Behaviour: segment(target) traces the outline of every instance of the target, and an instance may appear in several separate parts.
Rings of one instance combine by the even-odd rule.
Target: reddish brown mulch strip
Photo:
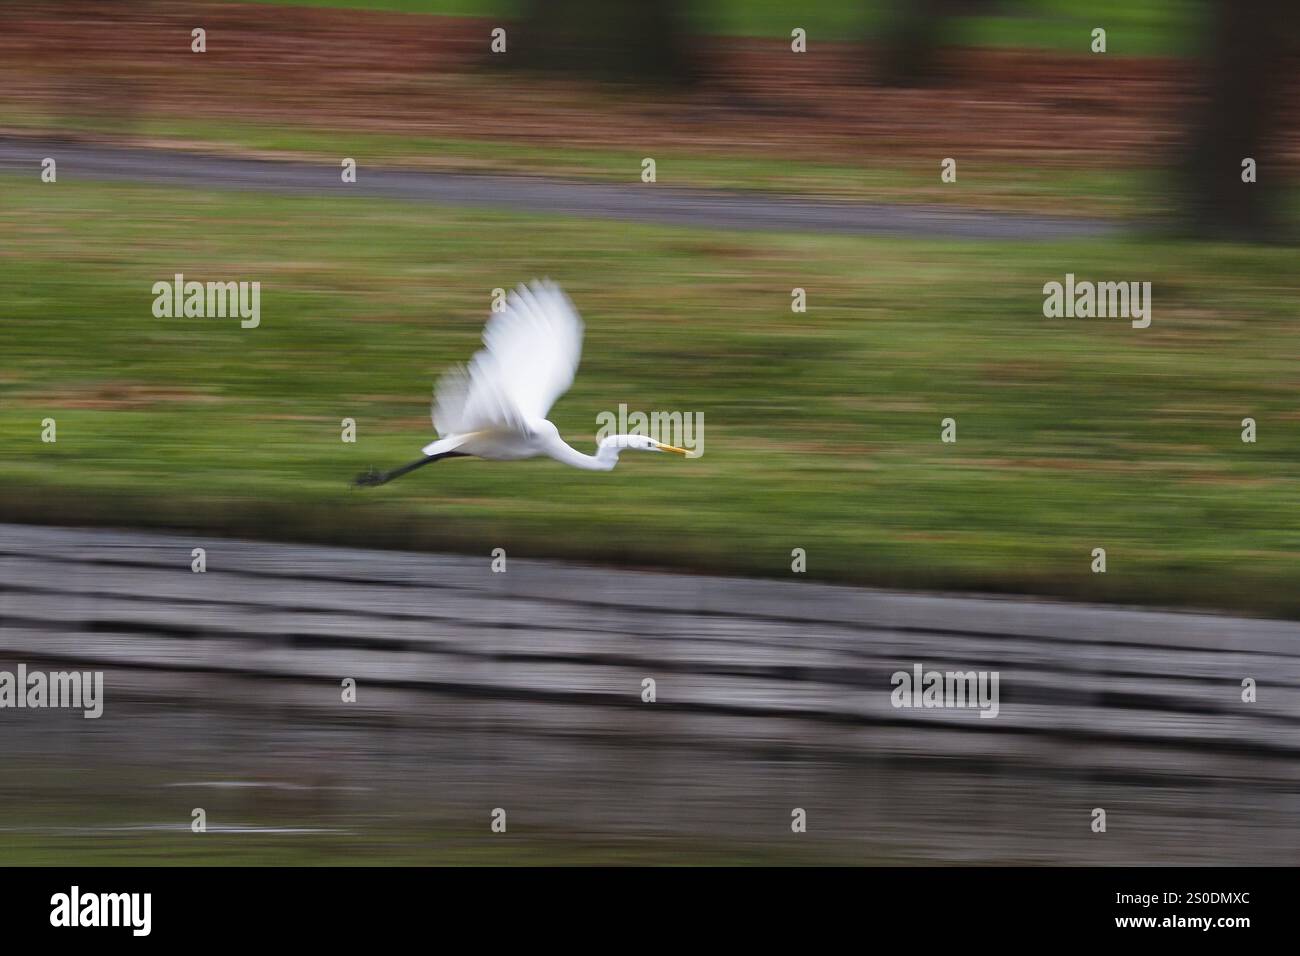
[[[704,82],[691,93],[613,91],[573,80],[543,80],[504,69],[487,55],[490,21],[361,11],[251,5],[179,4],[157,0],[57,1],[9,3],[0,14],[0,107],[25,105],[56,117],[94,115],[116,118],[127,128],[140,115],[239,120],[412,135],[509,140],[541,145],[625,149],[638,157],[676,148],[697,154],[774,156],[853,164],[919,157],[1034,166],[1148,166],[1170,160],[1193,89],[1195,65],[1185,61],[1018,51],[954,51],[951,61],[956,77],[928,89],[880,89],[862,81],[871,55],[862,46],[818,43],[808,55],[791,54],[785,41],[700,38]],[[1300,153],[1293,122],[1288,122],[1279,149],[1292,164]],[[190,29],[207,29],[208,53],[190,53]]]

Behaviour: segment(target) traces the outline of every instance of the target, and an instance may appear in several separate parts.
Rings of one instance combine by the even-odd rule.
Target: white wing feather
[[[583,323],[564,291],[549,279],[521,285],[508,296],[505,311],[491,315],[483,331],[484,348],[474,355],[468,366],[450,370],[437,385],[432,411],[433,424],[438,434],[444,437],[497,428],[526,431],[528,421],[545,418],[556,399],[571,386],[581,355]]]

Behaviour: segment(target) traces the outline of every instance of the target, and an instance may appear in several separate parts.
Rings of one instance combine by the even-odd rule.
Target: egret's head
[[[659,442],[646,436],[636,435],[626,436],[629,443],[627,447],[645,451],[654,451],[678,454],[683,456],[687,455],[687,450]]]
[[[666,452],[685,456],[689,453],[685,449],[659,442],[647,436],[632,434],[610,435],[601,441],[600,446],[602,450],[607,449],[615,454],[619,451],[626,449],[656,452]]]

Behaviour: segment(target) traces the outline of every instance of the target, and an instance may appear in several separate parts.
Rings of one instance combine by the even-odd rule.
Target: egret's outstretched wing
[[[432,413],[434,426],[441,437],[499,427],[520,428],[529,420],[545,418],[556,399],[570,387],[580,359],[583,325],[573,305],[557,284],[543,279],[509,293],[504,311],[490,316],[483,333],[485,348],[474,355],[467,368],[458,368],[446,374],[438,383]]]

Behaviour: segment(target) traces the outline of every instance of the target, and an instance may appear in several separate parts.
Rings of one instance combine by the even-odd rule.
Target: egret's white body
[[[638,435],[610,435],[600,441],[595,455],[583,454],[566,443],[546,416],[554,402],[571,386],[581,355],[583,323],[569,299],[555,283],[543,280],[520,286],[507,297],[504,311],[490,316],[483,333],[484,348],[473,356],[468,366],[452,370],[438,382],[432,409],[432,422],[440,438],[422,448],[425,459],[383,475],[362,476],[358,484],[379,484],[439,457],[471,456],[500,462],[546,456],[579,469],[611,471],[624,448],[685,454],[685,450]]]

